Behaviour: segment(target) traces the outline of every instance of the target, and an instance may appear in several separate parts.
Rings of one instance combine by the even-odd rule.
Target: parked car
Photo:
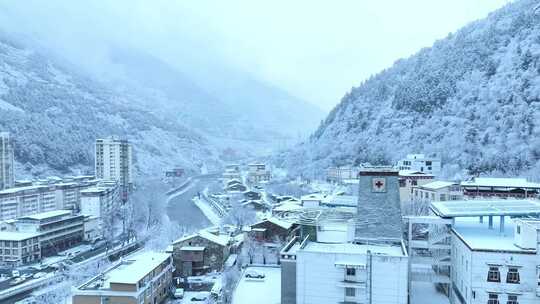
[[[209,293],[207,292],[200,292],[196,294],[191,298],[192,303],[193,302],[199,302],[206,301],[208,299],[209,295]]]
[[[245,277],[248,278],[254,278],[263,279],[265,278],[265,274],[254,270],[247,270],[245,273]]]
[[[11,274],[11,275],[13,278],[17,278],[20,277],[20,272],[17,270],[13,270]]]
[[[27,280],[26,279],[21,277],[18,277],[16,278],[9,283],[9,285],[13,286],[16,285],[23,283],[23,282]]]
[[[184,296],[184,289],[182,288],[176,288],[173,295],[174,297],[174,298],[178,299],[182,299]]]
[[[33,277],[34,279],[38,279],[43,277],[47,274],[44,272],[38,272],[34,274]]]

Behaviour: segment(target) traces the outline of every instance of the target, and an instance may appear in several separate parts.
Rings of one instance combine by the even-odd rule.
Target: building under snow
[[[410,282],[428,282],[438,285],[440,290],[444,290],[454,303],[484,303],[531,304],[540,302],[540,257],[538,245],[540,222],[537,217],[540,213],[540,201],[535,200],[498,199],[492,200],[458,201],[443,201],[431,203],[432,216],[424,216],[408,217],[409,229],[408,251],[410,256]]]
[[[477,177],[461,183],[461,187],[463,191],[464,196],[472,198],[488,198],[492,197],[509,198],[532,198],[537,197],[540,192],[540,183],[535,183],[527,181],[525,178],[491,178]]]
[[[441,169],[441,159],[434,157],[428,157],[423,154],[409,154],[403,159],[399,160],[396,166],[397,170],[409,170],[422,172],[427,174],[431,174],[435,176],[439,176]]]
[[[331,208],[308,209],[298,216],[297,222],[300,226],[300,236],[292,239],[280,253],[282,275],[281,290],[281,304],[356,303],[408,304],[408,255],[402,240],[398,177],[398,172],[386,167],[362,168],[359,175],[358,213],[341,211],[345,209]]]

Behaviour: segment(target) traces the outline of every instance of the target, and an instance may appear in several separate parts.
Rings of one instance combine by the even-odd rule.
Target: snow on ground
[[[195,204],[208,219],[213,225],[220,225],[221,221],[221,218],[208,203],[204,199],[200,199],[196,197],[192,199]]]
[[[281,271],[279,267],[266,267],[258,266],[256,267],[249,267],[245,270],[254,270],[260,273],[264,273],[266,277],[263,279],[253,279],[245,278],[243,275],[233,295],[233,304],[250,304],[254,303],[261,304],[279,304],[281,301]]]
[[[411,282],[411,304],[449,304],[449,300],[444,294],[437,292],[434,284],[427,282]]]

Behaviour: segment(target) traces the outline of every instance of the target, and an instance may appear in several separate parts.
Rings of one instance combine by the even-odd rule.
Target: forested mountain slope
[[[295,168],[309,174],[329,166],[368,162],[379,164],[392,162],[410,152],[438,153],[446,164],[455,164],[473,174],[497,171],[505,173],[527,171],[537,166],[540,155],[540,27],[540,12],[534,12],[538,1],[522,0],[508,5],[490,15],[485,19],[472,23],[407,59],[399,60],[391,67],[370,78],[346,94],[338,105],[307,141],[295,149],[278,156],[278,162],[285,167]]]
[[[205,139],[192,130],[178,123],[159,119],[152,114],[136,105],[140,103],[132,99],[120,96],[109,89],[84,76],[75,69],[51,60],[49,56],[32,50],[8,36],[2,35],[0,39],[0,130],[10,131],[14,139],[16,161],[30,174],[40,174],[48,171],[61,173],[68,172],[73,168],[92,169],[95,138],[111,135],[125,136],[134,143],[137,166],[143,174],[158,173],[173,165],[179,165],[191,168],[202,161],[213,162],[214,152]]]

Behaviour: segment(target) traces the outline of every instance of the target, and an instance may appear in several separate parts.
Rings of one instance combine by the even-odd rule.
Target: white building
[[[463,193],[459,183],[446,181],[434,181],[429,183],[413,187],[413,194],[412,199],[424,201],[438,201],[459,200],[463,200]]]
[[[103,219],[112,215],[115,210],[119,207],[120,200],[119,199],[119,190],[118,186],[115,182],[111,185],[106,185],[102,183],[97,186],[90,188],[81,191],[81,213],[87,216],[91,216]]]
[[[437,283],[448,293],[453,303],[524,304],[540,303],[539,277],[540,271],[540,259],[538,244],[540,225],[539,219],[532,219],[540,214],[540,201],[535,200],[497,199],[499,200],[443,201],[430,203],[433,216],[409,217],[409,245],[411,280]],[[430,225],[428,233],[420,233],[413,226],[415,224]],[[431,276],[420,276],[417,270],[423,268],[431,271]],[[422,235],[426,235],[428,240],[422,241],[417,238]]]
[[[423,154],[409,154],[403,159],[398,161],[397,166],[396,166],[398,170],[409,170],[422,172],[427,174],[431,174],[435,176],[439,176],[441,169],[441,161],[439,158],[431,157],[427,157]]]
[[[308,242],[296,251],[297,269],[297,298],[296,303],[300,304],[355,303],[404,304],[408,303],[407,277],[408,273],[408,259],[404,248],[397,246],[389,246],[365,245],[350,243],[333,244],[313,242]]]
[[[72,304],[103,303],[134,303],[151,304],[164,303],[166,299],[170,296],[171,290],[173,266],[171,255],[166,253],[147,251],[134,254],[127,257],[97,276],[84,283],[80,286],[72,289]]]
[[[12,144],[10,138],[10,134],[7,132],[0,132],[0,190],[6,189],[14,186],[14,152]]]
[[[253,183],[268,182],[271,178],[271,174],[270,170],[268,170],[265,164],[255,163],[248,165],[248,182]]]
[[[64,209],[76,212],[80,211],[80,191],[96,185],[98,180],[87,180],[79,182],[62,182],[54,184],[45,183],[21,187],[11,188],[0,191],[0,221],[5,220],[13,219],[38,213]]]
[[[108,137],[108,138],[96,140],[95,155],[95,167],[96,177],[100,179],[119,181],[121,189],[121,198],[126,201],[128,192],[131,191],[133,183],[132,152],[132,147],[128,140],[115,137]]]
[[[406,170],[400,170],[399,173],[399,188],[400,200],[403,204],[403,202],[410,202],[413,196],[413,188],[417,186],[427,184],[432,182],[434,178],[434,175],[418,171]]]
[[[509,220],[501,233],[499,229],[488,228],[488,223],[481,223],[476,219],[459,219],[454,225],[452,231],[452,252],[453,266],[452,280],[456,297],[467,303],[518,303],[525,304],[540,303],[540,298],[537,294],[539,279],[540,256],[538,252],[537,236],[540,225],[539,220]],[[495,218],[494,223],[499,225],[499,219]]]

